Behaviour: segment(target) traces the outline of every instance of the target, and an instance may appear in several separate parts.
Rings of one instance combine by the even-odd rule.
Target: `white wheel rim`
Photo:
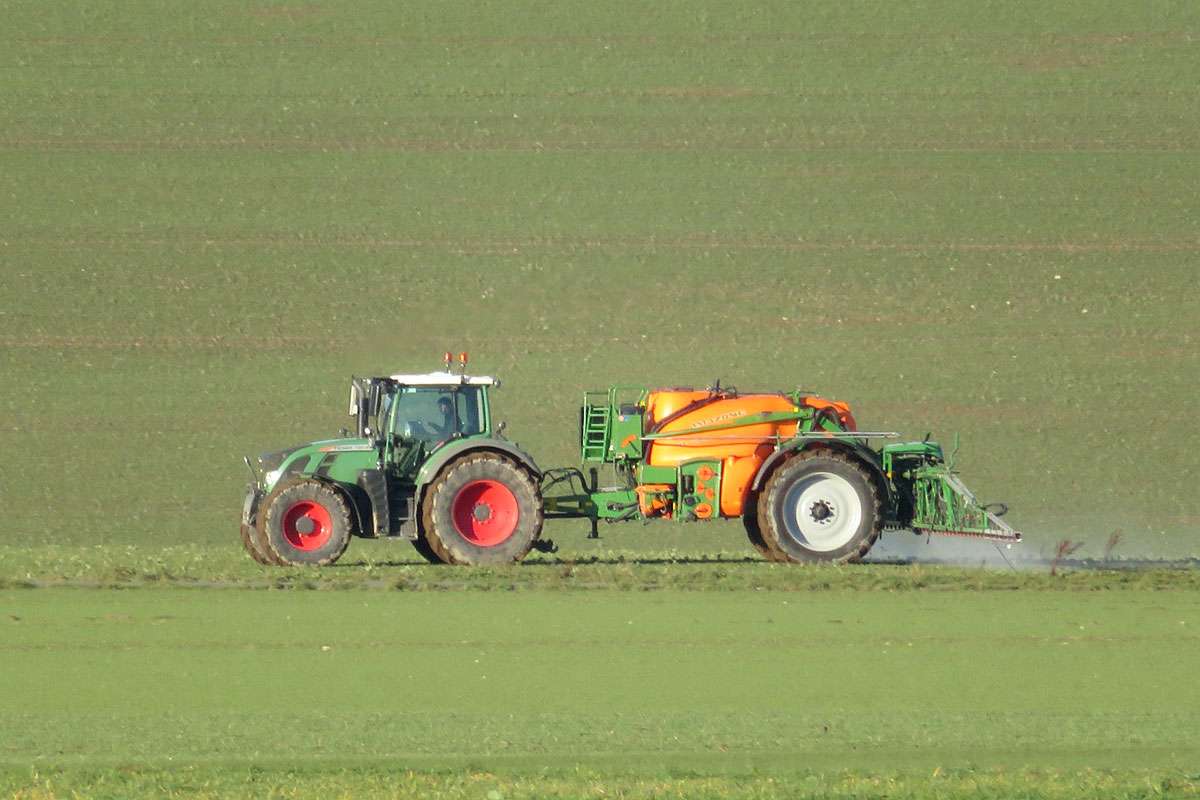
[[[841,476],[824,471],[803,476],[789,489],[784,499],[782,515],[787,529],[796,542],[807,549],[818,552],[834,551],[848,544],[859,530],[863,517],[861,500],[851,483]]]

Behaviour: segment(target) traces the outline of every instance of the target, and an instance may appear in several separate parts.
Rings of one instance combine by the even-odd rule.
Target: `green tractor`
[[[407,538],[430,563],[497,564],[520,561],[531,549],[554,550],[540,535],[545,518],[587,518],[596,537],[598,522],[662,519],[689,521],[741,518],[751,544],[768,560],[788,562],[853,562],[865,556],[885,528],[1017,543],[1022,535],[1003,522],[1004,504],[982,505],[957,476],[952,461],[935,441],[885,442],[897,433],[860,431],[848,404],[800,391],[743,393],[716,385],[705,389],[622,386],[585,394],[579,414],[580,467],[540,470],[531,456],[493,429],[488,391],[499,383],[491,377],[466,375],[465,353],[458,374],[451,373],[448,353],[445,372],[352,379],[349,408],[358,428],[351,437],[316,442],[246,460],[254,478],[243,503],[242,543],[261,564],[331,564],[344,553],[351,536]],[[601,469],[613,482],[600,486]]]
[[[247,491],[242,511],[241,534],[244,547],[257,562],[276,565],[331,564],[343,554],[352,536],[406,538],[429,562],[457,564],[511,563],[539,544],[542,523],[541,472],[531,457],[492,426],[488,391],[500,382],[490,377],[465,375],[465,356],[460,356],[462,373],[440,372],[351,379],[349,409],[357,430],[343,438],[319,441],[259,456],[256,464],[246,458],[254,479]]]

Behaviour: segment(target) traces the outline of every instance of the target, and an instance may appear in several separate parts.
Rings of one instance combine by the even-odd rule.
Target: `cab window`
[[[395,399],[395,412],[393,418],[393,431],[399,435],[431,442],[444,441],[456,435],[469,436],[481,433],[481,393],[478,386],[449,387],[403,386],[398,389]]]

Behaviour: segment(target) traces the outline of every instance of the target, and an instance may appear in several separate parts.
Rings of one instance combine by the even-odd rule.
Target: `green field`
[[[165,795],[430,796],[1149,796],[1197,793],[1194,672],[1200,444],[1193,422],[1200,385],[1200,7],[1177,3],[720,3],[298,4],[0,0],[0,502],[6,525],[0,548],[0,790],[23,797]],[[353,543],[343,567],[287,573],[258,569],[236,550],[243,456],[337,432],[349,375],[435,369],[446,349],[471,351],[473,369],[502,377],[498,414],[542,466],[573,465],[579,393],[617,382],[812,389],[850,402],[862,427],[962,439],[961,475],[984,501],[1005,500],[1028,541],[1003,562],[991,546],[892,536],[894,558],[1000,564],[1004,572],[922,566],[790,571],[753,560],[739,523],[605,527],[593,542],[582,525],[549,523],[560,553],[511,570],[432,570],[403,543]],[[1194,560],[1186,570],[1082,571],[1109,556],[1122,563]],[[1050,578],[1045,560],[1065,537],[1083,543],[1068,575]],[[771,690],[780,670],[817,666],[823,676]],[[496,659],[487,687],[473,670],[476,651]]]
[[[774,794],[832,786],[874,775],[903,782],[947,772],[946,791],[965,794],[964,773],[986,784],[1123,782],[1174,781],[1180,792],[1198,792],[1200,694],[1192,680],[1200,617],[1197,593],[1127,589],[1098,596],[1085,592],[723,592],[589,593],[454,593],[147,590],[105,594],[69,589],[0,592],[5,635],[0,650],[0,727],[9,732],[0,750],[8,785],[32,787],[45,775],[54,786],[169,785],[182,792],[214,783],[246,792],[245,780],[319,794],[331,785],[399,790],[408,782],[491,779],[511,791],[536,794],[539,779],[582,792],[593,782],[710,778],[721,796],[735,795],[740,782],[779,778]],[[1117,770],[1116,774],[1090,775],[1085,768]]]
[[[463,11],[367,2],[352,7],[9,2],[0,43],[0,193],[7,207],[0,238],[4,272],[0,448],[21,453],[21,470],[3,486],[10,530],[41,542],[226,542],[245,472],[238,456],[336,432],[348,375],[435,368],[444,349],[469,349],[478,368],[506,379],[499,405],[512,434],[546,465],[574,463],[575,410],[581,390],[620,381],[815,389],[851,401],[863,426],[964,438],[963,474],[983,498],[1007,500],[1036,551],[1067,536],[1099,544],[1118,528],[1139,555],[1196,555],[1198,439],[1189,422],[1200,380],[1197,254],[1200,250],[1198,10],[1176,4],[1032,3],[980,11],[972,5],[866,3],[853,8],[668,4],[636,12],[565,3]]]

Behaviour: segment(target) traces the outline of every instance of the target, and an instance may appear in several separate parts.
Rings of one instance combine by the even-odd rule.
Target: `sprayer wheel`
[[[826,450],[801,453],[776,470],[768,481],[763,493],[760,520],[761,534],[767,547],[793,562],[854,562],[862,558],[878,538],[882,527],[881,498],[875,483],[865,470],[842,453]]]
[[[514,563],[525,557],[542,531],[543,511],[540,490],[528,471],[502,455],[486,451],[469,454],[445,466],[426,491],[422,511],[422,521],[427,543],[434,554],[444,563],[474,565]]]
[[[743,524],[750,544],[768,561],[787,561],[786,556],[767,545],[762,533],[760,498],[758,491],[750,491],[743,506],[742,517]]]

